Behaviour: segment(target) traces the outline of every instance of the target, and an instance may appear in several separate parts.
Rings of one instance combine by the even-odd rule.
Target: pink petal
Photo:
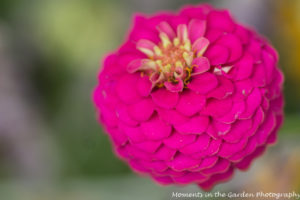
[[[228,170],[229,169],[231,164],[230,163],[229,161],[225,159],[219,158],[218,162],[212,167],[207,169],[202,170],[202,173],[206,175],[211,175],[224,172]]]
[[[222,76],[218,76],[219,84],[219,86],[208,93],[206,96],[208,98],[212,97],[213,98],[219,99],[223,99],[232,94],[233,94],[234,90],[234,86],[232,82],[228,79]]]
[[[148,139],[153,140],[158,140],[163,139],[167,137],[171,134],[172,127],[163,121],[158,118],[158,116],[153,116],[151,119],[146,122],[143,122],[141,125],[141,129],[144,134]]]
[[[208,102],[207,100],[207,104],[204,110],[200,112],[203,114],[208,115],[218,118],[219,118],[227,113],[232,109],[233,103],[232,99],[230,97],[222,100],[212,99],[211,98]]]
[[[277,62],[279,57],[278,53],[274,48],[274,47],[269,44],[265,44],[264,47],[264,49],[270,53],[275,61],[276,62]]]
[[[210,28],[223,30],[225,32],[231,32],[234,30],[235,26],[235,24],[230,16],[229,12],[227,11],[211,11],[208,16],[208,22],[207,26]]]
[[[178,93],[172,92],[169,91],[164,88],[160,88],[155,91],[152,92],[151,95],[154,102],[155,103],[159,106],[163,108],[167,108],[169,109],[175,107],[178,101],[179,97]]]
[[[270,99],[271,100],[280,96],[281,96],[282,84],[283,86],[284,78],[283,74],[279,69],[275,69],[273,72],[273,80],[269,87],[268,94],[267,92],[266,97]]]
[[[221,147],[219,153],[218,151],[218,155],[224,158],[227,158],[231,156],[245,148],[245,147],[247,144],[248,138],[244,138],[242,139],[237,143],[231,143],[223,142],[222,146]]]
[[[138,93],[136,87],[136,83],[138,79],[138,75],[134,74],[126,74],[119,80],[116,88],[117,92],[118,96],[119,94],[120,99],[126,103],[133,103],[138,101],[141,97]]]
[[[150,155],[152,155],[135,147],[129,144],[127,145],[126,146],[125,151],[127,151],[129,159],[130,158],[132,158],[142,160],[150,160]]]
[[[134,25],[129,37],[130,40],[136,42],[140,40],[141,39],[146,39],[154,42],[158,42],[159,40],[159,38],[154,26],[153,28],[147,26],[149,22],[149,21],[145,16],[137,15],[134,18]]]
[[[232,62],[235,61],[241,57],[243,53],[243,50],[241,42],[235,35],[231,34],[227,34],[222,36],[215,42],[218,44],[222,46],[224,46],[229,49],[230,55],[228,61],[228,62]]]
[[[238,162],[242,160],[244,158],[250,154],[255,150],[257,146],[257,142],[255,137],[251,137],[248,141],[247,146],[241,151],[235,154],[228,159],[232,162]]]
[[[164,163],[166,162],[158,161],[143,161],[145,160],[141,161],[141,162],[143,165],[144,166],[148,169],[155,171],[162,172],[160,171],[164,171],[168,169],[168,166]]]
[[[271,111],[270,110],[266,116],[265,121],[262,123],[257,132],[255,135],[255,136],[257,139],[258,144],[261,144],[259,145],[265,144],[268,137],[275,128],[276,126],[276,118],[273,112]]]
[[[176,35],[173,29],[170,25],[170,24],[164,21],[160,23],[157,27],[157,28],[160,32],[164,32],[170,39],[172,39],[176,37]]]
[[[205,105],[206,100],[205,96],[201,95],[189,90],[186,90],[181,93],[179,101],[177,105],[176,106],[176,110],[185,115],[186,116],[191,116],[199,112]]]
[[[171,161],[167,163],[169,167],[176,171],[180,171],[187,170],[191,168],[197,167],[200,163],[202,161],[189,158],[189,157],[185,155],[179,154]]]
[[[238,118],[241,113],[243,113],[246,107],[244,101],[239,101],[234,103],[232,108],[231,111],[230,111],[226,114],[219,118],[217,119],[221,122],[226,123],[232,123]]]
[[[179,150],[181,153],[186,154],[192,154],[201,151],[203,151],[208,148],[210,140],[210,137],[206,134],[201,134],[203,135],[199,135],[197,139],[194,143],[187,145]]]
[[[130,156],[128,151],[127,150],[127,146],[130,146],[128,145],[123,145],[125,146],[121,146],[114,148],[114,153],[121,159],[127,159],[125,160],[129,159]]]
[[[178,81],[177,83],[167,82],[169,81],[165,82],[164,83],[164,87],[165,85],[166,89],[172,92],[181,92],[183,90],[184,86],[183,80],[182,79],[178,77],[176,80]]]
[[[118,122],[118,120],[117,115],[115,110],[107,106],[101,106],[100,109],[100,115],[103,122],[108,126],[113,127],[117,126]]]
[[[128,107],[128,111],[130,115],[134,120],[141,121],[147,121],[152,115],[154,111],[154,104],[152,100],[153,99],[148,98],[146,99],[144,99],[136,103],[129,106]]]
[[[207,93],[216,87],[217,87],[218,83],[216,76],[208,72],[206,72],[204,73],[199,75],[193,76],[191,81],[187,86],[187,87],[196,92],[198,92],[201,94],[205,94]]]
[[[132,169],[138,173],[147,173],[150,171],[144,167],[138,160],[133,159],[132,158],[129,162]]]
[[[128,73],[134,73],[138,71],[142,71],[151,70],[156,67],[156,65],[153,61],[146,58],[147,59],[140,58],[140,57],[138,58],[132,58],[130,62],[125,66],[127,66],[126,69]],[[125,65],[125,61],[120,61],[120,65]],[[142,78],[143,75],[140,73]],[[147,50],[146,53],[149,53]],[[153,54],[153,52],[150,53]],[[152,54],[151,56],[153,56]]]
[[[262,154],[263,154],[265,150],[265,146],[263,146],[256,148],[256,149],[253,153],[249,155],[241,161],[240,162],[236,164],[236,167],[242,170],[246,170],[250,165],[253,160],[254,159],[258,157]]]
[[[253,67],[253,58],[250,53],[245,53],[243,57],[236,63],[234,67],[238,68],[237,69],[237,76],[234,78],[237,80],[242,80],[249,77],[252,73]]]
[[[106,55],[102,61],[103,66],[106,68],[112,65],[115,65],[116,61],[117,63],[118,55],[115,53],[110,53]]]
[[[272,144],[276,144],[278,135],[277,136],[277,131],[273,131],[269,136],[267,140],[267,144],[274,145]]]
[[[145,136],[142,132],[140,127],[135,127],[127,126],[126,124],[122,123],[120,124],[120,128],[128,138],[131,143],[138,143],[142,142],[146,140]]]
[[[209,60],[205,57],[197,57],[199,58],[195,58],[192,62],[193,70],[192,75],[196,75],[201,74],[209,70],[210,69],[210,65]]]
[[[148,76],[144,76],[140,78],[139,77],[137,84],[137,90],[141,96],[145,96],[143,97],[149,96],[152,89],[152,85],[151,81],[150,81]]]
[[[117,128],[109,128],[108,130],[109,134],[111,137],[113,141],[116,146],[121,146],[125,145],[128,140],[127,136],[121,131]]]
[[[196,137],[195,135],[183,135],[176,132],[174,132],[173,135],[172,135],[163,141],[165,145],[171,148],[175,149],[179,149],[195,141]]]
[[[190,120],[182,124],[176,125],[174,127],[177,131],[183,134],[199,134],[203,133],[206,129],[208,125],[209,121],[209,118],[205,116],[195,116],[191,118],[190,119]]]
[[[214,140],[216,139],[212,139],[207,149],[201,152],[196,153],[192,155],[192,157],[200,159],[199,158],[210,156],[216,155],[218,152],[222,143],[222,140],[220,139]]]
[[[131,126],[135,126],[138,125],[138,122],[132,118],[128,111],[128,107],[123,105],[122,106],[118,106],[116,110],[116,113],[119,119],[127,124]]]
[[[139,70],[143,64],[143,60],[141,59],[134,59],[136,60],[132,60],[127,66],[127,70],[129,73],[133,73]]]
[[[138,53],[143,56],[144,56],[143,54],[136,49],[136,43],[134,43],[131,41],[127,41],[129,40],[125,41],[125,43],[121,44],[121,45],[118,52],[122,54],[131,53],[136,54],[134,53]]]
[[[199,38],[203,36],[204,36],[206,29],[206,22],[205,20],[201,20],[193,19],[189,22],[188,27],[189,37],[192,43]]]
[[[263,62],[265,67],[265,71],[269,73],[266,73],[267,83],[270,83],[272,81],[272,77],[273,71],[274,70],[276,66],[276,62],[273,57],[273,55],[268,52],[269,51],[263,50],[262,53]]]
[[[214,139],[218,139],[220,135],[221,136],[224,135],[230,131],[231,127],[231,125],[230,124],[226,124],[222,122],[218,121],[214,119],[212,119],[212,120],[206,132],[207,132],[208,135]]]
[[[172,26],[174,30],[180,25],[182,24],[186,24],[184,25],[188,24],[189,20],[189,18],[185,16],[177,16],[179,15],[172,17],[169,22],[171,26]]]
[[[262,87],[266,86],[267,82],[267,78],[266,74],[267,74],[264,68],[264,65],[262,64],[259,64],[255,65],[255,67],[251,79],[252,77],[253,85],[256,87]]]
[[[247,119],[249,120],[239,120],[232,124],[231,129],[228,133],[222,136],[222,140],[223,139],[227,142],[232,143],[236,143],[240,141],[241,139],[250,128],[251,130],[252,124],[252,119]]]
[[[186,117],[178,112],[178,111],[171,109],[159,109],[157,110],[159,114],[159,115],[164,121],[173,125],[179,124],[183,124],[183,123],[188,121],[188,117]]]
[[[192,50],[198,55],[202,56],[208,47],[209,45],[209,40],[203,37],[201,37],[197,39],[192,45]]]
[[[173,160],[174,157],[176,153],[176,150],[169,148],[165,146],[161,146],[153,155],[152,153],[152,158],[153,160],[157,160],[168,161]]]
[[[236,81],[235,84],[236,91],[234,95],[234,99],[237,101],[243,100],[249,96],[249,95],[252,91],[254,86],[253,87],[253,83],[250,79],[246,79],[241,81]]]
[[[157,27],[160,23],[164,21],[168,22],[170,19],[174,17],[174,14],[168,11],[162,11],[160,12],[155,15],[149,16],[145,16],[148,20],[146,24],[145,23],[141,24],[143,25],[150,28],[154,29],[157,28]]]
[[[158,149],[162,142],[158,141],[147,141],[139,143],[132,145],[148,153],[153,153]]]
[[[191,171],[198,171],[198,172],[204,169],[210,168],[214,166],[218,161],[219,157],[217,156],[210,156],[212,157],[207,157],[203,159],[201,163],[197,168],[191,169]]]
[[[138,49],[142,48],[144,49],[148,49],[152,51],[154,47],[155,46],[157,45],[153,42],[149,40],[143,39],[142,39],[138,41],[136,45],[137,50]]]
[[[218,39],[224,34],[222,30],[214,29],[210,29],[206,31],[205,38],[206,38],[211,42],[209,43],[213,43]]]
[[[256,112],[254,116],[252,118],[253,121],[252,128],[248,130],[246,134],[245,135],[246,137],[250,137],[254,135],[257,131],[259,126],[261,125],[265,118],[265,114],[262,108],[260,107],[259,107]]]
[[[283,122],[283,115],[279,115],[277,116],[276,117],[276,126],[272,132],[268,137],[267,142],[269,144],[274,144],[276,142],[277,138],[277,133]]]
[[[261,60],[261,56],[262,44],[261,42],[255,39],[251,39],[249,43],[246,48],[246,52],[247,51],[253,56],[254,62]]]
[[[210,123],[206,131],[207,134],[214,139],[218,139],[219,138],[217,130],[215,128],[212,123]]]
[[[284,99],[282,93],[280,96],[270,101],[270,107],[271,107],[273,112],[277,114],[281,114],[282,112],[282,111],[284,104]]]
[[[118,100],[116,92],[110,88],[113,86],[109,84],[110,83],[104,84],[99,83],[101,84],[95,89],[93,95],[93,99],[97,107],[99,107],[103,104],[108,105],[110,105],[114,107],[119,104],[120,101]],[[109,88],[104,88],[106,86]]]
[[[162,175],[168,175],[172,177],[172,178],[175,177],[179,177],[184,175],[188,173],[184,171],[175,171],[169,168],[168,170],[167,168],[167,170],[160,173]]]
[[[250,33],[248,30],[240,25],[236,25],[236,27],[234,33],[236,35],[237,35],[243,44],[247,44],[249,42],[251,34]]]
[[[246,119],[251,117],[259,106],[261,104],[262,98],[260,91],[258,88],[255,88],[252,92],[248,97],[246,101],[246,110],[238,117],[241,119]]]
[[[227,63],[228,60],[230,55],[229,52],[229,51],[226,47],[216,44],[212,45],[207,49],[207,50],[204,55],[206,57],[209,59],[211,65],[219,65]]]
[[[231,129],[231,124],[226,124],[222,122],[215,120],[213,120],[211,124],[214,128],[216,131],[218,136],[222,136],[227,134]]]
[[[132,73],[138,70],[138,68],[142,65],[140,65],[142,61],[146,56],[141,52],[138,49],[137,52],[132,52],[120,53],[117,64],[111,65],[110,64],[110,68],[114,68],[114,69],[119,71],[120,74],[121,70],[120,72],[120,66],[124,67],[124,71],[126,70],[127,72]],[[136,48],[135,46],[134,49]],[[140,55],[141,54],[143,55]],[[113,66],[115,67],[112,67]]]

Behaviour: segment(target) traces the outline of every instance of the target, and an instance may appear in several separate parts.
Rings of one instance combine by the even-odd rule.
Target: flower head
[[[283,118],[283,101],[282,90],[283,76],[277,66],[279,56],[266,40],[253,31],[235,22],[226,10],[217,10],[208,5],[187,6],[177,13],[161,13],[148,17],[140,15],[135,16],[133,28],[122,46],[116,51],[105,58],[99,77],[99,83],[94,93],[94,101],[100,112],[100,119],[112,141],[116,153],[132,167],[137,172],[150,175],[156,181],[163,184],[184,184],[195,183],[204,189],[209,189],[219,182],[229,179],[232,175],[235,169],[246,169],[251,164],[252,160],[262,154],[267,146],[274,143]]]
[[[152,88],[156,86],[159,87],[166,87],[169,91],[176,92],[182,92],[184,87],[186,87],[190,80],[191,76],[199,74],[209,70],[210,67],[208,59],[203,56],[209,44],[209,40],[202,36],[205,34],[206,21],[193,19],[188,25],[184,24],[177,25],[177,35],[168,22],[164,21],[160,23],[157,27],[159,34],[160,41],[156,44],[150,40],[142,39],[137,42],[137,49],[144,53],[148,58],[134,60],[129,64],[127,69],[131,73],[138,71],[144,72],[143,74],[148,75],[151,82]],[[197,38],[191,37],[193,34],[197,34]]]

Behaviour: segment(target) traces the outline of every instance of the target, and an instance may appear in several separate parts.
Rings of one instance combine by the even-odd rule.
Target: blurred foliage
[[[0,19],[3,18],[1,19],[5,19],[12,13],[10,13],[13,6],[15,6],[15,5],[17,2],[17,0],[1,0],[0,7]]]
[[[99,70],[99,58],[106,52],[111,50],[120,42],[122,37],[120,33],[124,32],[120,28],[124,22],[120,20],[112,22],[106,19],[123,19],[121,10],[118,5],[111,4],[101,1],[75,1],[71,3],[66,0],[64,1],[47,1],[42,3],[38,3],[32,11],[33,15],[29,17],[34,23],[33,33],[37,38],[37,42],[44,57],[46,57],[47,65],[42,68],[37,68],[36,80],[38,85],[43,86],[38,90],[46,96],[45,100],[50,100],[49,104],[53,103],[53,99],[47,97],[49,91],[54,90],[48,86],[53,87],[60,91],[55,98],[59,101],[59,105],[54,105],[52,111],[50,120],[59,144],[62,148],[64,161],[63,168],[63,174],[67,176],[71,176],[83,174],[93,176],[97,174],[105,175],[126,172],[128,172],[128,168],[112,154],[108,138],[102,132],[96,120],[96,115],[91,100],[91,96],[92,90],[96,83],[96,74]]]
[[[285,116],[284,123],[280,131],[280,135],[285,134],[299,134],[300,132],[300,114],[296,113],[298,114],[289,114]]]
[[[272,16],[275,22],[273,32],[274,39],[274,43],[279,46],[278,50],[280,55],[280,63],[284,71],[286,77],[285,82],[285,97],[287,101],[286,106],[286,112],[300,112],[300,94],[299,90],[300,82],[300,43],[300,1],[290,0],[285,1],[275,1],[277,2],[274,7],[274,11]]]

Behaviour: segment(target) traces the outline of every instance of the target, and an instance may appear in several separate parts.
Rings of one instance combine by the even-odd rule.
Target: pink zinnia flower
[[[209,5],[185,7],[177,13],[163,12],[149,17],[141,15],[135,15],[133,26],[124,44],[116,51],[110,54],[105,58],[99,77],[99,83],[94,93],[94,101],[100,112],[100,119],[112,141],[114,149],[118,156],[127,162],[137,172],[150,175],[153,179],[162,184],[186,184],[195,183],[204,189],[211,189],[215,184],[228,180],[236,169],[244,170],[248,168],[253,159],[261,155],[269,144],[275,143],[278,131],[283,119],[283,98],[282,93],[283,75],[277,67],[278,61],[278,54],[264,38],[253,31],[235,22],[227,10],[217,10]]]

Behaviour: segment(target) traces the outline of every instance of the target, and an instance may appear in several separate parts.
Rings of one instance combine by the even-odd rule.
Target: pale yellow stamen
[[[173,42],[174,46],[178,46],[180,43],[179,37],[178,39],[177,37],[173,39]]]
[[[179,25],[177,28],[177,34],[182,40],[183,43],[187,42],[188,39],[189,41],[188,37],[188,33],[187,26],[182,24],[183,25]]]
[[[143,48],[139,47],[138,50],[139,50],[145,54],[149,57],[152,58],[154,56],[154,52],[151,50],[147,48]]]
[[[157,60],[155,61],[159,68],[162,69],[163,68],[162,61],[161,60]]]
[[[202,57],[207,48],[208,47],[201,49],[202,50],[197,53],[197,57]]]
[[[178,67],[183,68],[183,66],[182,62],[178,61],[176,61],[175,66]]]
[[[162,42],[163,47],[166,48],[170,45],[171,45],[171,42],[168,36],[168,35],[163,32],[161,32],[160,35],[159,35]]]
[[[141,68],[143,68],[147,70],[147,69],[156,70],[156,66],[157,66],[155,61],[151,60],[145,60],[143,64],[144,67]]]
[[[158,56],[162,56],[162,52],[160,48],[158,46],[154,46],[154,53]]]
[[[183,56],[184,59],[188,66],[189,65],[190,66],[192,62],[193,58],[193,55],[191,54],[186,53],[188,52],[184,52],[182,56]]]
[[[169,72],[172,66],[170,65],[172,64],[168,64],[164,66],[163,69],[164,72]]]
[[[184,44],[184,49],[188,51],[191,51],[191,44],[190,40],[187,40]]]

